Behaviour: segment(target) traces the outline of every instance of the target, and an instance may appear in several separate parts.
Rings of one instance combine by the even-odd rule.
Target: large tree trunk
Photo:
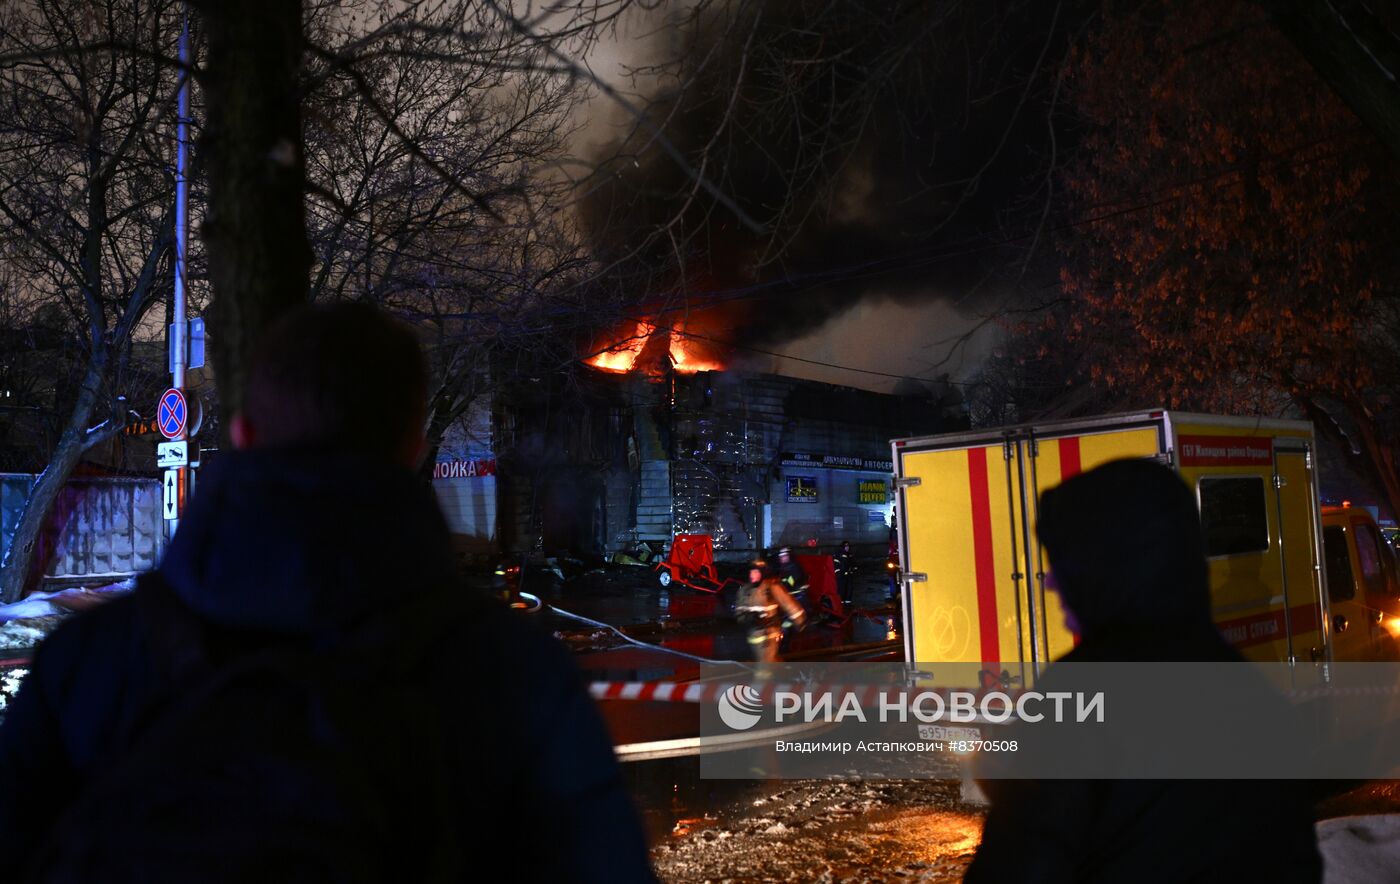
[[[202,232],[207,249],[213,297],[210,334],[219,393],[222,434],[227,438],[228,417],[241,406],[245,360],[262,332],[275,319],[307,300],[312,255],[307,240],[304,203],[304,166],[299,77],[304,47],[302,4],[296,0],[198,0],[208,40],[205,86],[207,118],[201,146],[209,180],[208,213]]]
[[[447,429],[450,423],[452,411],[450,403],[444,403],[435,398],[430,404],[430,413],[425,435],[426,443],[422,461],[419,465],[419,473],[426,480],[431,480],[437,457]]]
[[[90,361],[71,413],[50,460],[28,497],[0,569],[0,604],[18,601],[25,592],[33,565],[34,551],[44,525],[68,479],[86,451],[111,435],[89,432],[100,397],[106,366],[106,352],[98,351]]]
[[[467,390],[469,374],[464,368],[460,373],[451,378],[432,394],[428,403],[428,419],[425,431],[426,447],[418,470],[425,480],[430,480],[439,451],[449,426],[469,408],[477,393],[472,390]]]

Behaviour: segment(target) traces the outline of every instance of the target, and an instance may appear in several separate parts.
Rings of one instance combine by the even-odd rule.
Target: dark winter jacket
[[[1118,882],[1238,881],[1315,882],[1322,878],[1308,791],[1299,781],[1151,780],[1025,780],[985,779],[980,781],[991,803],[980,848],[966,878],[967,882]],[[1061,660],[1073,663],[1160,662],[1243,662],[1211,622],[1206,566],[1194,501],[1184,483],[1169,469],[1144,461],[1122,461],[1094,470],[1046,493],[1041,503],[1038,532],[1047,549],[1060,594],[1082,628],[1079,644]],[[1051,665],[1039,687],[1049,691],[1057,666]]]
[[[806,574],[794,556],[785,563],[779,560],[775,566],[777,579],[791,592],[796,592],[805,590],[809,582]]]
[[[448,533],[429,487],[406,470],[326,453],[245,452],[224,455],[202,475],[200,486],[158,572],[207,626],[211,647],[225,657],[290,637],[332,643],[353,625],[455,583]],[[503,866],[514,880],[651,881],[644,834],[624,786],[608,735],[568,653],[546,633],[514,612],[485,603],[473,606],[435,647],[424,673],[440,700],[438,744],[448,747],[446,794],[456,796],[458,850],[481,869]],[[0,732],[0,862],[16,869],[75,795],[120,754],[133,718],[169,689],[158,674],[136,597],[127,597],[74,617],[44,642]],[[422,808],[405,807],[405,821],[421,820]]]

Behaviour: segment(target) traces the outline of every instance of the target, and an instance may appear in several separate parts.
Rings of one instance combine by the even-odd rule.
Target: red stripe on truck
[[[1058,440],[1060,467],[1060,478],[1061,482],[1065,481],[1082,472],[1080,436],[1064,437]],[[1072,643],[1076,648],[1080,642],[1080,636],[1078,632],[1072,632]]]
[[[999,645],[997,627],[996,582],[987,458],[987,448],[968,448],[969,477],[970,481],[975,575],[976,579],[981,655],[981,663],[1000,662]]]
[[[1061,472],[1061,481],[1064,481],[1082,472],[1080,441],[1080,437],[1066,437],[1058,440]]]
[[[1263,643],[1285,639],[1287,634],[1284,625],[1284,612],[1282,606],[1263,613],[1216,622],[1217,627],[1225,639],[1238,648],[1244,648]],[[1318,629],[1318,609],[1316,603],[1307,603],[1289,608],[1292,635],[1304,634]]]

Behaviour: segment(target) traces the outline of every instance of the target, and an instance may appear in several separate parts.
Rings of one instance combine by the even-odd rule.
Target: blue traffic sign
[[[161,396],[158,404],[157,423],[158,429],[168,439],[175,439],[181,436],[185,430],[188,414],[187,404],[183,392],[176,388],[169,388]]]

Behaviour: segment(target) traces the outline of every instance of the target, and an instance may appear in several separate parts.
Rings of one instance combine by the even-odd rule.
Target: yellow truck
[[[1323,506],[1321,517],[1326,595],[1329,606],[1333,657],[1339,660],[1400,660],[1400,567],[1393,549],[1368,511],[1345,504],[1338,506]]]
[[[899,573],[907,661],[979,663],[1024,681],[1074,646],[1055,593],[1045,590],[1046,562],[1034,532],[1039,494],[1075,474],[1115,458],[1153,458],[1173,467],[1197,494],[1209,564],[1214,617],[1223,634],[1249,658],[1267,661],[1353,660],[1391,658],[1400,623],[1400,570],[1369,514],[1361,508],[1322,508],[1317,491],[1315,434],[1309,422],[1204,415],[1156,410],[892,441],[898,515]]]

